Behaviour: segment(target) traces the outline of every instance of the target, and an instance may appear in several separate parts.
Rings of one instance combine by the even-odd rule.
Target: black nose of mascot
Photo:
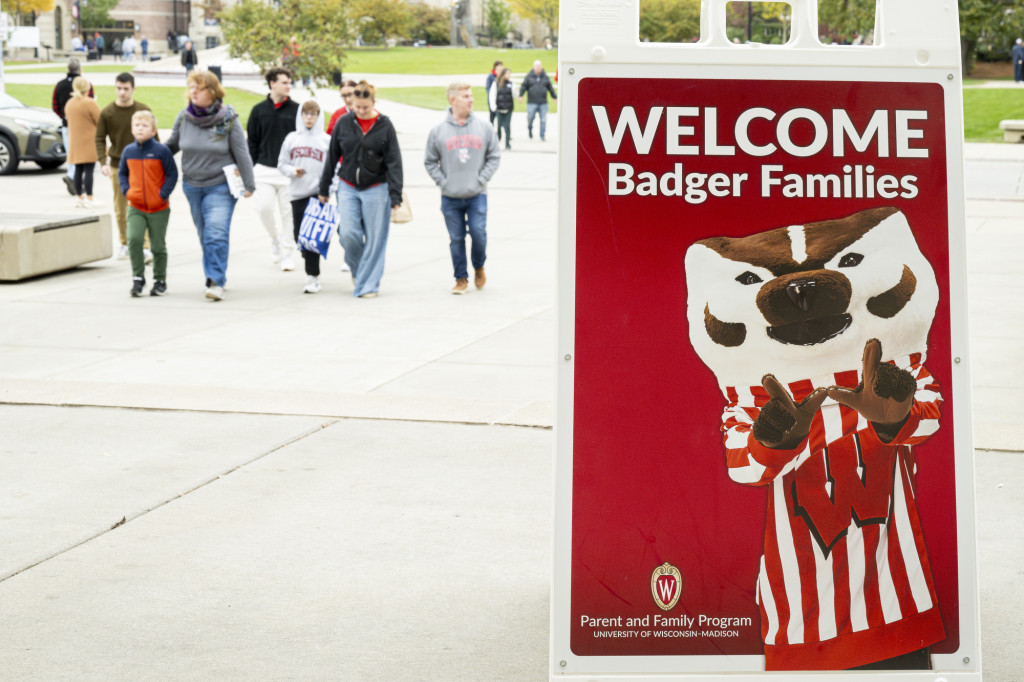
[[[810,310],[815,296],[816,281],[810,279],[800,279],[790,282],[786,287],[786,292],[791,302],[802,311],[806,312]]]

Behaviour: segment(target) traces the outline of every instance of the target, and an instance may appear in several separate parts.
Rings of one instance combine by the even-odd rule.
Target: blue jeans
[[[462,198],[453,198],[442,196],[441,208],[450,237],[450,248],[455,280],[468,278],[465,238],[468,231],[472,240],[471,253],[472,264],[475,269],[483,268],[486,258],[486,241],[487,196],[485,192],[472,197]]]
[[[544,141],[546,134],[546,118],[548,111],[548,103],[546,102],[541,104],[527,103],[528,131],[532,137],[533,122],[535,115],[539,115],[540,122],[539,129],[540,138]]]
[[[231,194],[227,182],[209,187],[197,187],[183,181],[182,186],[190,207],[203,252],[203,265],[208,287],[211,282],[222,287],[226,284],[226,272],[229,250],[230,225],[236,200]]]
[[[345,250],[345,260],[355,280],[355,287],[353,295],[357,297],[367,293],[378,292],[384,268],[391,213],[388,185],[384,183],[361,190],[341,180],[338,185],[337,193],[339,212],[339,240]]]

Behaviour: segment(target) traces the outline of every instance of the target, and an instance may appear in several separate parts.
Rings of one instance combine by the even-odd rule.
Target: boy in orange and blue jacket
[[[134,297],[141,296],[145,283],[145,258],[143,252],[144,239],[148,229],[153,257],[154,284],[149,295],[161,296],[166,294],[167,251],[165,238],[170,212],[168,198],[178,179],[178,172],[169,147],[153,139],[156,133],[156,120],[151,111],[142,110],[132,116],[132,134],[136,141],[124,148],[118,169],[119,183],[129,205],[127,211],[127,239],[134,284],[129,294]]]

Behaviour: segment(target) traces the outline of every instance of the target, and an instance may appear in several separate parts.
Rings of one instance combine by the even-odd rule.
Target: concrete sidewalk
[[[380,298],[356,300],[336,252],[326,262],[323,294],[303,296],[303,273],[277,271],[250,202],[239,202],[233,223],[227,297],[217,305],[204,300],[199,248],[181,191],[171,197],[169,297],[130,299],[128,264],[111,260],[0,288],[0,537],[0,678],[15,680],[543,680],[547,674],[554,335],[557,125],[549,116],[549,142],[528,141],[521,121],[490,190],[488,287],[461,297],[450,296],[450,263],[437,191],[421,167],[423,141],[440,114],[384,102],[399,131],[415,221],[393,226]],[[1023,600],[1018,578],[1024,542],[1012,529],[1023,513],[1020,394],[1024,306],[1017,290],[1024,204],[978,175],[994,159],[1012,174],[1024,170],[1024,147],[968,147],[968,186],[989,192],[968,203],[968,250],[985,680],[1020,680]],[[4,210],[75,212],[57,172],[26,167],[2,181]],[[98,200],[110,207],[110,186],[97,176]]]

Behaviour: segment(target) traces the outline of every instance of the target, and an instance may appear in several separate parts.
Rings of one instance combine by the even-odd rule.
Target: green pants
[[[169,220],[170,208],[154,213],[146,213],[128,205],[127,212],[127,242],[133,277],[145,278],[145,260],[143,252],[145,238],[148,229],[153,259],[153,275],[155,281],[166,281],[167,265],[166,232]]]

